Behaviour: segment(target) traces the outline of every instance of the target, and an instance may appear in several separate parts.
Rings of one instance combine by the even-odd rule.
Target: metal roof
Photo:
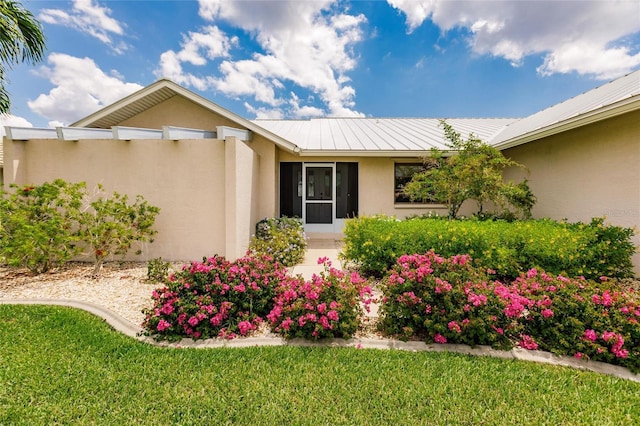
[[[237,123],[241,129],[246,129],[262,135],[283,148],[295,153],[302,152],[306,155],[414,156],[422,154],[432,148],[447,150],[439,118],[314,118],[306,120],[245,119],[169,80],[162,79],[78,121],[70,126],[108,129],[174,96],[182,96]],[[522,119],[490,118],[446,119],[448,123],[466,139],[470,133],[500,149],[504,149],[624,113],[640,109],[640,70],[618,79]],[[0,140],[0,165],[2,165],[2,146]]]
[[[425,151],[435,148],[447,150],[440,119],[430,118],[314,118],[307,120],[284,120],[266,119],[252,120],[258,125],[297,145],[305,152],[313,151],[329,153],[344,152],[345,154],[355,152],[384,152],[389,154]],[[471,133],[483,140],[489,140],[507,125],[516,121],[511,118],[490,118],[488,119],[447,119],[447,123],[451,125],[466,138]]]
[[[640,108],[640,70],[617,79],[591,90],[508,125],[505,129],[489,141],[492,145],[502,148],[528,142],[530,140],[536,139],[593,121],[597,121],[599,114],[606,112],[600,119],[614,115],[614,109],[619,109],[618,113]]]

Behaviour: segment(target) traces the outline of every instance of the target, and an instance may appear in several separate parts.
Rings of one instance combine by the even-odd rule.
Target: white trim
[[[113,133],[111,129],[78,128],[68,127],[57,127],[56,130],[59,139],[69,141],[77,141],[83,139],[113,139]]]
[[[24,127],[4,126],[5,130],[6,137],[11,140],[25,141],[32,139],[57,139],[58,137],[56,129],[52,128],[42,128]]]
[[[117,126],[112,126],[113,135],[114,139],[121,140],[146,139],[163,139],[163,130],[157,129],[139,128],[135,127]]]
[[[176,140],[187,139],[216,139],[216,133],[215,131],[196,129],[184,128],[172,126],[163,126],[162,129],[164,139]]]
[[[229,137],[234,137],[242,141],[249,142],[252,138],[252,132],[248,130],[240,129],[235,128],[227,126],[216,126],[217,134],[218,139],[224,140]]]
[[[552,124],[498,143],[489,143],[499,150],[503,150],[547,137],[590,124],[638,110],[640,109],[640,96],[634,96],[587,113],[569,118],[563,121],[557,122]]]
[[[232,112],[191,91],[168,79],[161,79],[120,100],[86,117],[71,124],[72,127],[82,127],[95,125],[93,123],[97,122],[112,114],[116,114],[127,107],[146,98],[153,104],[153,94],[166,89],[191,101],[204,108],[232,121],[245,128],[270,140],[283,149],[295,154],[298,154],[300,148],[295,144]]]

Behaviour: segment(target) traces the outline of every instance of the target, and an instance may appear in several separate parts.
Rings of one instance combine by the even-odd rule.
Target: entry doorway
[[[280,215],[285,216],[296,216],[302,218],[306,233],[341,233],[346,218],[358,216],[358,163],[353,162],[317,163],[283,162],[280,166]]]

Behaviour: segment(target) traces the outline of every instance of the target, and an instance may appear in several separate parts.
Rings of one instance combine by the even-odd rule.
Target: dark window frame
[[[423,164],[425,163],[411,162],[394,162],[394,204],[399,205],[436,205],[441,203],[433,200],[411,201],[409,197],[403,193],[403,189],[406,184],[411,181],[413,175],[427,170],[430,168],[437,167],[435,164],[430,166]],[[414,169],[408,173],[404,172],[399,177],[399,168]]]

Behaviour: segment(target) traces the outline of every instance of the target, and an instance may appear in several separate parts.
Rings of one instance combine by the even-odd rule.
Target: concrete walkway
[[[312,239],[308,241],[307,249],[304,260],[299,264],[293,267],[290,272],[294,275],[300,274],[308,281],[314,274],[318,274],[324,269],[323,265],[318,265],[318,258],[327,257],[332,262],[332,266],[338,269],[342,269],[339,257],[341,241],[333,239]]]

